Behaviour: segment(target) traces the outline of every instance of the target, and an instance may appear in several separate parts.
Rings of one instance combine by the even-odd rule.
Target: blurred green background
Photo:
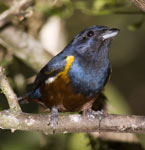
[[[110,49],[110,59],[112,66],[112,77],[105,89],[104,92],[108,100],[108,113],[145,115],[145,111],[144,107],[145,103],[145,58],[145,14],[137,8],[128,0],[35,0],[31,7],[34,12],[32,16],[21,21],[14,17],[9,24],[15,26],[40,41],[44,47],[50,54],[54,55],[63,49],[64,46],[79,32],[88,26],[97,25],[103,25],[120,29],[120,33],[112,42]],[[0,130],[0,150],[68,150],[114,150],[129,149],[134,150],[143,149],[145,146],[145,137],[140,135],[137,139],[134,135],[123,135],[118,133],[118,136],[123,138],[118,139],[114,134],[108,136],[108,138],[104,138],[106,134],[97,138],[98,134],[70,134],[48,135],[44,135],[40,133],[33,132],[17,131],[13,133],[5,130]],[[2,45],[0,45],[0,64],[6,68],[7,77],[18,96],[23,95],[28,91],[32,89],[32,83],[35,75],[36,75],[40,68],[36,69],[32,66],[29,65],[18,57],[14,55]],[[36,104],[31,103],[26,105],[21,105],[24,112],[38,113],[39,108]],[[0,11],[1,13],[12,5],[12,0],[0,0]],[[0,107],[1,110],[9,108],[7,102],[3,94],[1,94],[0,97],[1,102]],[[7,26],[3,27],[7,29]]]

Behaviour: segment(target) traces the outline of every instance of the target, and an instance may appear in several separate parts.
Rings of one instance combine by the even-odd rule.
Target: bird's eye
[[[92,37],[94,34],[94,32],[93,31],[89,31],[87,34],[88,37]]]
[[[83,37],[83,41],[86,40],[86,37]]]

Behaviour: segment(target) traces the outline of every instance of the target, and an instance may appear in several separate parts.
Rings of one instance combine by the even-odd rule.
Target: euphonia
[[[119,33],[119,29],[113,28],[109,28],[105,26],[100,26],[96,25],[91,27],[87,28],[76,35],[72,41],[58,54],[49,61],[41,70],[38,74],[35,80],[34,85],[34,89],[25,96],[27,97],[20,99],[26,99],[29,101],[34,101],[40,104],[46,108],[49,108],[51,112],[51,122],[54,129],[57,123],[58,116],[58,112],[84,112],[92,109],[93,102],[97,102],[98,97],[105,85],[109,77],[110,73],[110,64],[108,56],[108,52],[110,43],[113,37],[114,37]]]

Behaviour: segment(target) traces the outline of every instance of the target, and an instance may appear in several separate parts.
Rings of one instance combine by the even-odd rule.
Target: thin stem
[[[7,10],[3,12],[0,16],[0,27],[1,27],[6,23],[7,23],[8,20],[11,15],[19,14],[23,7],[27,5],[27,7],[25,9],[28,7],[29,7],[29,6],[32,2],[32,0],[21,0],[17,1],[14,1],[14,4]]]
[[[4,70],[1,66],[0,68],[0,87],[2,91],[5,95],[8,101],[9,106],[11,110],[17,112],[21,112],[21,109],[18,103],[16,94],[15,94],[9,84],[8,80],[4,74]]]

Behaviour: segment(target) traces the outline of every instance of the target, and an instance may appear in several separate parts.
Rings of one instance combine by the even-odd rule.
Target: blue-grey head
[[[94,26],[87,28],[79,33],[72,41],[69,46],[70,46],[72,51],[73,51],[77,54],[81,56],[81,55],[86,56],[89,60],[89,56],[93,57],[91,56],[93,55],[94,57],[102,55],[105,53],[105,55],[108,55],[108,48],[111,41],[119,32],[119,29],[113,28],[109,28],[105,26]]]
[[[75,91],[83,93],[85,95],[89,96],[93,96],[99,91],[103,88],[109,76],[110,70],[110,63],[108,57],[108,51],[111,40],[119,33],[119,29],[114,28],[110,28],[103,26],[94,26],[86,29],[81,32],[77,35],[76,36],[68,46],[69,50],[72,52],[75,57],[75,60],[70,69],[69,73],[71,80],[71,84],[72,84]]]

